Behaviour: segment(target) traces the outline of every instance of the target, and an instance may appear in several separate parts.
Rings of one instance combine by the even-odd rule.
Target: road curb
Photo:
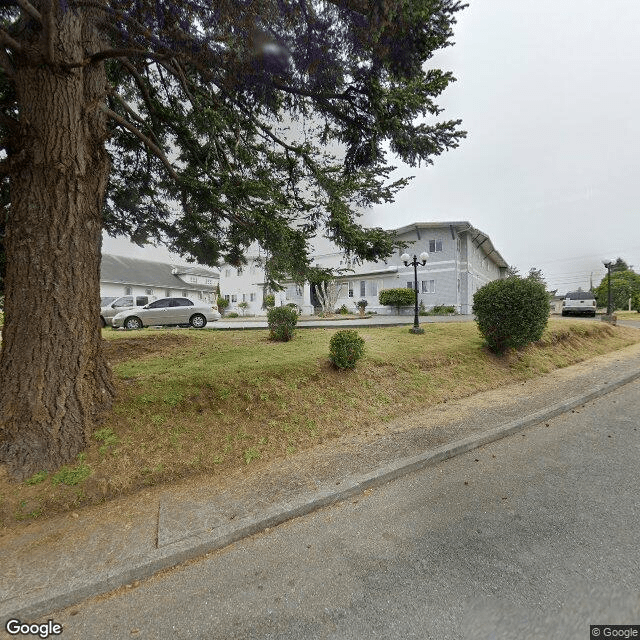
[[[640,378],[640,369],[617,380],[602,384],[588,392],[568,399],[537,412],[494,428],[422,453],[382,465],[367,473],[350,475],[329,486],[301,495],[290,501],[271,507],[258,516],[249,516],[209,531],[202,531],[141,557],[125,568],[117,569],[109,576],[88,584],[48,596],[12,611],[0,611],[0,617],[4,620],[15,618],[22,620],[34,620],[57,610],[76,604],[85,599],[103,594],[212,552],[220,550],[238,541],[295,518],[306,515],[321,508],[338,503],[396,479],[498,440],[565,413]]]

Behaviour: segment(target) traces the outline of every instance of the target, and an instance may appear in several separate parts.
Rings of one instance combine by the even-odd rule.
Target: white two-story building
[[[338,248],[313,254],[313,262],[318,266],[342,271],[338,281],[341,291],[335,308],[346,305],[349,310],[355,312],[355,303],[364,298],[368,303],[367,310],[382,314],[396,313],[395,309],[381,306],[377,295],[383,289],[415,286],[413,266],[405,267],[399,256],[406,251],[412,256],[426,251],[430,256],[425,266],[418,265],[418,298],[428,310],[438,305],[453,306],[460,314],[470,314],[473,302],[473,294],[487,282],[504,277],[508,266],[487,235],[466,221],[414,223],[395,230],[399,239],[407,243],[407,248],[398,252],[384,261],[374,262],[349,261]],[[231,301],[228,311],[240,311],[238,303],[247,302],[246,315],[257,315],[263,313],[264,272],[260,264],[261,253],[257,250],[246,257],[248,263],[240,269],[224,264],[220,266],[220,292]],[[275,293],[277,306],[295,302],[301,309],[303,315],[310,315],[319,309],[319,303],[312,286],[307,283],[301,286],[285,282],[286,290]]]

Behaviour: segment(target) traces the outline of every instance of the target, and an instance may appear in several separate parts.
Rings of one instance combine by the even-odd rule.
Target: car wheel
[[[134,316],[127,318],[124,323],[124,328],[129,330],[138,329],[142,329],[143,325],[142,321],[138,318]]]
[[[201,314],[194,314],[190,319],[190,325],[194,328],[202,328],[206,326],[207,322],[206,318]]]

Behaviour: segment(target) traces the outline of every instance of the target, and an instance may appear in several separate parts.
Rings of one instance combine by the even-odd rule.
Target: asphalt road
[[[303,517],[120,592],[49,616],[64,626],[63,638],[304,639],[520,639],[588,639],[590,624],[640,624],[640,475],[640,381],[636,381],[571,413],[376,489],[357,499]]]

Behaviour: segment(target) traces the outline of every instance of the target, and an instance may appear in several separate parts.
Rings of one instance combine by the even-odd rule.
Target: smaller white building
[[[102,256],[100,282],[101,296],[148,295],[156,298],[169,297],[185,297],[210,303],[215,301],[219,278],[218,272],[204,267],[187,266],[105,254]]]
[[[382,314],[395,314],[395,309],[380,305],[378,296],[382,289],[406,287],[414,288],[413,266],[406,267],[399,257],[405,251],[413,256],[425,251],[430,255],[427,265],[418,267],[418,299],[428,310],[438,305],[452,306],[460,314],[471,314],[474,293],[487,282],[504,277],[508,266],[487,235],[466,221],[414,223],[395,230],[399,239],[407,243],[407,248],[398,252],[384,261],[372,262],[349,261],[338,248],[320,253],[314,253],[312,259],[317,267],[333,269],[342,273],[338,278],[341,293],[335,308],[345,305],[349,311],[356,312],[356,303],[362,299],[367,300],[367,310]],[[220,266],[220,294],[230,301],[228,311],[243,312],[238,303],[246,302],[248,306],[245,312],[249,316],[263,313],[264,272],[260,264],[261,253],[257,250],[246,256],[247,264],[239,269],[225,264]],[[275,292],[276,306],[293,303],[301,308],[303,315],[309,315],[318,310],[320,306],[312,286],[305,282],[302,286],[285,282],[285,291]],[[406,313],[413,313],[412,309],[406,309]]]

